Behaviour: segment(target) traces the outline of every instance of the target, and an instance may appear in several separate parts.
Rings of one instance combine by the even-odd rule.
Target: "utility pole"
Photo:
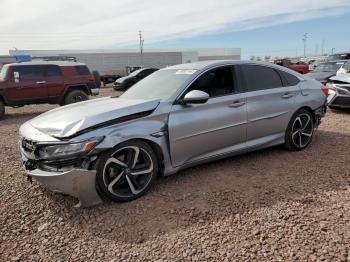
[[[306,47],[308,35],[308,33],[305,33],[303,36],[302,40],[304,44],[304,59],[306,56]]]
[[[325,40],[325,39],[322,40],[321,49],[321,56],[325,55],[324,54]]]
[[[140,29],[139,34],[139,39],[140,55],[140,64],[142,68],[143,66],[143,48],[144,40],[142,36],[142,32]]]

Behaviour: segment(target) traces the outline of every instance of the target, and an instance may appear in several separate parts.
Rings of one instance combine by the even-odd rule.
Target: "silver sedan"
[[[90,206],[98,203],[105,199],[116,201],[128,201],[139,197],[146,193],[159,175],[169,175],[198,164],[250,151],[282,144],[289,150],[297,151],[305,148],[311,143],[315,128],[325,114],[326,90],[317,82],[285,68],[267,63],[236,61],[211,61],[173,66],[158,71],[138,83],[119,97],[109,97],[78,103],[49,111],[23,124],[20,129],[20,140],[19,145],[23,163],[29,177],[35,179],[53,191],[71,195],[80,199],[78,206]]]

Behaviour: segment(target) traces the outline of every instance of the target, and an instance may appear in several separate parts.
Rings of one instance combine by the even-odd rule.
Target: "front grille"
[[[30,154],[33,154],[36,148],[36,145],[37,143],[31,140],[24,138],[23,138],[21,142],[21,145],[24,151]]]

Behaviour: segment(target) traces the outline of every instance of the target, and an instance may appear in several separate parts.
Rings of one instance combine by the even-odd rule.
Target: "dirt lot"
[[[312,145],[306,151],[291,153],[278,147],[235,157],[190,169],[173,176],[159,179],[151,191],[144,197],[132,202],[120,204],[106,203],[90,209],[76,209],[72,207],[77,201],[72,198],[50,193],[37,183],[28,184],[20,165],[16,147],[19,126],[27,120],[56,106],[37,105],[14,109],[7,109],[7,116],[0,124],[0,261],[40,260],[65,261],[71,260],[116,261],[128,260],[135,261],[182,261],[186,260],[201,261],[272,261],[300,260],[317,261],[350,261],[350,113],[330,111],[319,129]],[[104,89],[102,95],[115,92],[109,89]]]

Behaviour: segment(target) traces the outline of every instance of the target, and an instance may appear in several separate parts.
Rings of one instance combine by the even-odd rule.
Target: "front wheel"
[[[313,137],[314,129],[314,120],[312,115],[308,110],[301,109],[294,114],[289,123],[286,131],[285,138],[285,145],[288,150],[295,151],[299,151],[305,149],[311,142]]]
[[[149,145],[141,141],[130,141],[119,145],[109,152],[102,156],[97,168],[96,184],[97,190],[101,195],[101,196],[116,202],[123,202],[135,199],[145,194],[153,184],[158,172],[158,162],[155,153]]]

